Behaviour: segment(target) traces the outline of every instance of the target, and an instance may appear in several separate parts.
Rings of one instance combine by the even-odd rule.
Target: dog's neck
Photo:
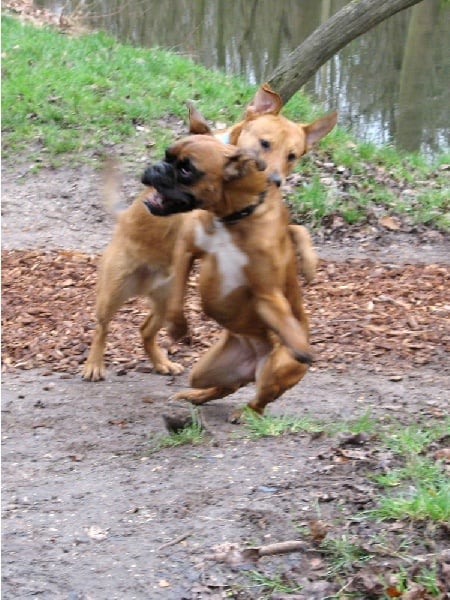
[[[254,172],[249,175],[226,182],[223,186],[220,201],[216,203],[211,209],[219,220],[225,224],[230,224],[238,222],[253,214],[256,209],[266,201],[269,190],[273,185],[268,181],[264,172]]]
[[[219,217],[219,221],[225,224],[232,224],[237,222],[246,217],[251,215],[264,201],[268,190],[264,190],[260,193],[257,201],[251,204],[249,204],[240,209],[226,215]]]

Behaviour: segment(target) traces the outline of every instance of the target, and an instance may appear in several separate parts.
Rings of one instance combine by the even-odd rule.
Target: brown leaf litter
[[[303,289],[306,308],[310,318],[312,344],[315,355],[314,367],[320,369],[332,367],[342,371],[355,364],[397,376],[400,372],[427,364],[441,365],[450,348],[450,303],[448,297],[448,267],[436,264],[422,265],[382,265],[366,259],[356,259],[343,262],[321,262],[316,280]],[[50,372],[79,373],[86,357],[94,325],[95,286],[98,257],[75,251],[12,250],[2,252],[2,356],[4,369],[28,369],[38,367]],[[139,326],[145,318],[148,308],[144,299],[135,299],[126,303],[113,320],[107,345],[106,362],[122,374],[131,369],[146,371],[150,366],[143,351],[139,335]],[[177,361],[188,367],[217,339],[220,328],[203,314],[196,292],[196,272],[189,282],[186,310],[191,330],[190,345],[173,343],[163,330],[160,336],[161,343]]]

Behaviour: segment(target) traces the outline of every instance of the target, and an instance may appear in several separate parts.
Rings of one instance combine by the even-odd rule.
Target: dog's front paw
[[[228,415],[228,422],[232,424],[241,424],[245,422],[245,409],[243,408],[239,408],[234,410]]]
[[[171,361],[166,358],[164,358],[154,363],[154,367],[156,371],[160,374],[165,375],[178,375],[184,372],[184,366],[177,363]]]
[[[105,379],[105,369],[103,364],[98,364],[87,362],[86,363],[83,370],[82,377],[85,381],[99,381]]]
[[[298,351],[298,350],[293,352],[293,355],[296,361],[305,364],[310,365],[312,364],[314,359],[312,354],[310,352],[306,351]]]
[[[177,340],[187,336],[188,332],[188,325],[185,317],[182,313],[180,314],[173,314],[168,317],[167,322],[167,329],[172,339]]]
[[[249,403],[244,407],[238,408],[232,411],[228,417],[228,421],[233,424],[245,424],[250,419],[261,418],[264,412],[264,408],[260,408],[256,400]]]

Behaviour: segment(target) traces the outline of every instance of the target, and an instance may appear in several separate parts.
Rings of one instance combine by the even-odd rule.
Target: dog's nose
[[[273,182],[277,187],[281,187],[283,181],[282,178],[278,172],[272,172],[268,177],[269,181]]]
[[[168,176],[168,171],[172,168],[168,164],[163,161],[160,161],[147,168],[142,176],[141,181],[144,185],[150,185],[154,186],[157,182],[164,178]]]

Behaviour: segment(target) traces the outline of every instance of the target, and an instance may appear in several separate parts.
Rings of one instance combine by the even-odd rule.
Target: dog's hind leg
[[[224,397],[234,392],[242,386],[254,380],[256,364],[256,355],[255,348],[243,337],[237,336],[225,331],[222,336],[216,344],[202,356],[190,374],[190,383],[194,389],[185,390],[174,395],[172,399],[183,399],[198,405],[216,399]]]
[[[185,400],[190,402],[195,405],[201,405],[212,400],[219,399],[234,393],[242,385],[236,384],[235,386],[223,387],[217,386],[204,389],[188,389],[173,395],[171,399],[176,400]]]
[[[161,374],[170,375],[174,375],[182,373],[185,369],[182,365],[170,361],[162,348],[156,343],[156,335],[162,327],[164,323],[164,315],[158,312],[158,310],[152,310],[140,328],[140,331],[145,351],[152,363],[156,371]]]
[[[161,374],[172,375],[180,374],[184,371],[184,367],[169,360],[163,349],[157,344],[156,339],[157,334],[164,324],[168,299],[169,285],[163,285],[153,292],[149,298],[151,306],[151,311],[140,328],[140,331],[145,351],[149,357],[156,371]]]
[[[115,285],[110,282],[106,286],[104,282],[109,280],[101,276],[99,280],[96,305],[96,316],[97,322],[88,357],[84,366],[82,375],[83,379],[90,381],[98,381],[104,379],[105,375],[104,356],[105,347],[109,324],[112,318],[117,311],[130,296],[126,286],[123,281],[117,281]]]
[[[301,380],[307,371],[307,365],[300,363],[293,359],[287,348],[283,346],[276,346],[268,357],[262,368],[258,371],[256,381],[256,394],[254,399],[248,403],[248,407],[258,414],[262,415],[267,404],[275,400],[287,390],[292,387]]]

